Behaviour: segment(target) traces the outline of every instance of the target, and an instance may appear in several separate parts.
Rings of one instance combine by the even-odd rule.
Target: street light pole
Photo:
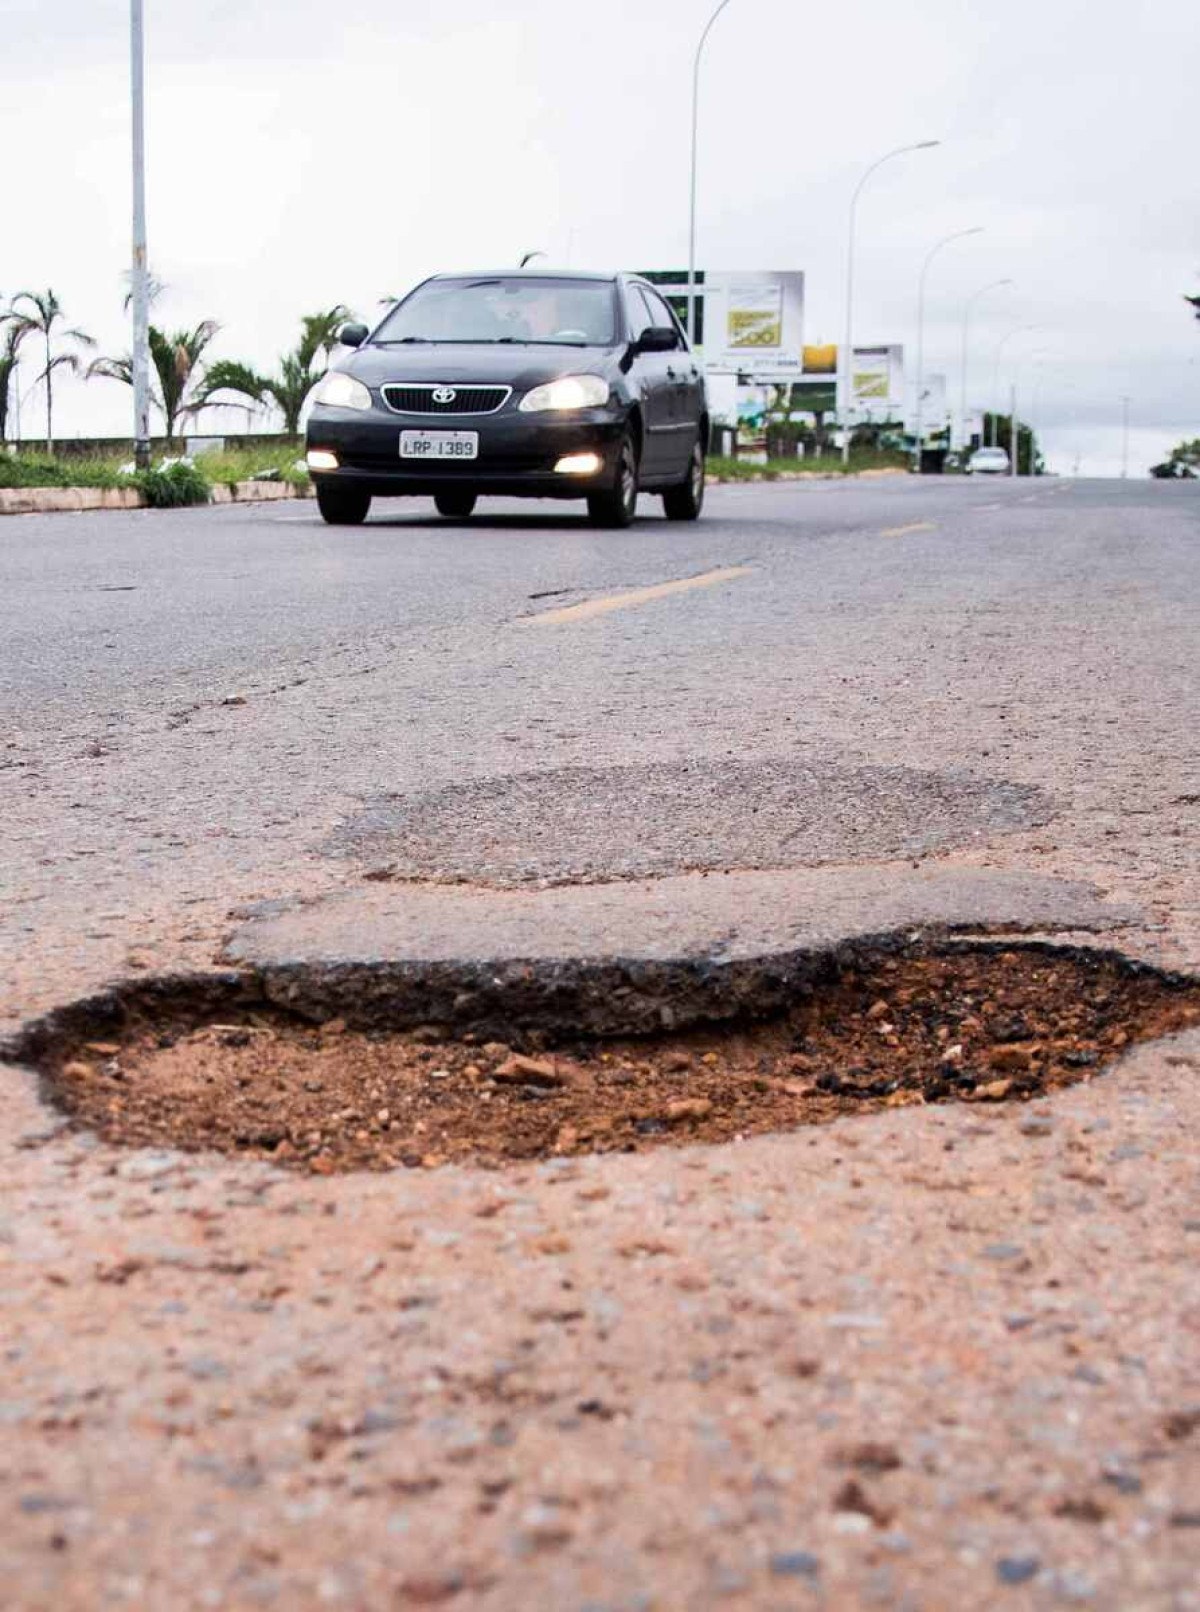
[[[731,0],[720,0],[705,26],[697,44],[693,66],[691,121],[691,142],[687,318],[688,342],[695,346],[695,296],[696,280],[695,247],[696,223],[698,109],[701,59],[706,41],[717,19]]]
[[[132,371],[134,402],[135,463],[139,469],[148,469],[150,464],[148,319],[149,309],[145,199],[144,78],[143,0],[131,0],[132,189],[133,195],[132,286],[133,333],[132,338]]]
[[[969,320],[973,304],[988,291],[1016,283],[1010,278],[996,280],[979,288],[965,301],[963,316],[962,335],[960,409],[959,420],[962,439],[960,446],[965,448],[968,442],[967,421],[969,342]]]
[[[1010,478],[1015,478],[1019,472],[1019,429],[1016,416],[1017,400],[1016,380],[1014,371],[1014,377],[1010,385]]]
[[[1003,351],[1008,342],[1019,335],[1043,328],[1037,325],[1024,325],[1013,329],[1006,333],[997,346],[994,363],[992,385],[990,395],[992,400],[991,421],[991,442],[987,445],[995,447],[998,434],[996,414],[996,404],[998,396],[1000,365]]]
[[[933,258],[947,245],[961,238],[983,232],[983,226],[975,226],[964,230],[954,232],[942,238],[928,252],[923,263],[919,280],[917,320],[917,363],[914,468],[918,474],[921,470],[921,456],[923,417],[923,358],[925,290],[928,271]]]
[[[1021,378],[1021,360],[1014,363],[1013,376],[1010,435],[1012,440],[1013,450],[1010,474],[1014,476],[1019,475],[1020,423],[1016,416],[1016,391],[1018,378]],[[1030,476],[1035,475],[1035,446],[1032,412],[1028,426],[1028,431],[1030,438]],[[1040,349],[1024,356],[1035,366],[1038,360],[1046,355],[1048,349]],[[1036,379],[1031,390],[1036,391]]]
[[[851,429],[851,416],[854,406],[853,377],[853,303],[856,212],[859,196],[869,178],[884,164],[894,158],[910,152],[932,148],[941,144],[940,140],[927,140],[893,149],[872,163],[861,176],[851,198],[849,214],[847,249],[845,338],[841,362],[841,392],[840,413],[843,432],[842,458],[844,464],[849,462]]]

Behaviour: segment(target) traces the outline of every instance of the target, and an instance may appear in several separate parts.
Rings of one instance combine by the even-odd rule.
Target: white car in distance
[[[981,447],[971,454],[966,466],[966,474],[1008,474],[1011,469],[1009,455],[1004,449],[996,447]]]

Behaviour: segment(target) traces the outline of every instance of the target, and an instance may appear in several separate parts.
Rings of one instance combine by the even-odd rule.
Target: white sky
[[[698,261],[716,268],[802,268],[808,273],[807,339],[841,338],[846,212],[861,168],[894,145],[940,137],[942,148],[897,159],[873,178],[860,206],[856,342],[903,341],[911,372],[919,264],[940,235],[979,224],[985,232],[945,249],[929,273],[927,368],[947,372],[956,404],[963,298],[992,279],[1016,280],[975,304],[971,401],[985,402],[998,341],[1017,325],[1039,327],[1007,344],[1028,406],[1034,375],[1040,376],[1036,418],[1055,468],[1104,475],[1120,467],[1120,395],[1131,396],[1131,469],[1141,470],[1183,436],[1200,435],[1200,330],[1180,296],[1200,288],[1200,218],[1194,169],[1200,101],[1200,27],[1194,0],[971,0],[858,0],[838,6],[788,0],[733,0],[712,31],[703,69]],[[572,267],[674,267],[685,263],[691,52],[716,0],[340,0],[147,0],[149,258],[169,289],[154,316],[171,327],[214,316],[225,327],[213,352],[266,367],[294,341],[300,314],[344,300],[369,318],[378,299],[437,269],[501,266],[538,247]],[[122,301],[129,248],[127,0],[0,0],[0,150],[5,154],[0,293],[50,285],[109,354],[129,346]],[[62,385],[55,430],[69,435],[130,431],[129,390],[101,381]],[[40,428],[33,399],[23,409],[26,434]]]

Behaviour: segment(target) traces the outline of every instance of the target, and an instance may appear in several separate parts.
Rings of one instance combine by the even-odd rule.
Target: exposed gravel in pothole
[[[375,877],[477,882],[506,888],[534,882],[564,883],[663,876],[689,870],[780,868],[922,855],[1050,820],[1049,798],[1034,786],[954,770],[932,771],[899,766],[849,765],[834,758],[807,755],[748,761],[708,758],[649,766],[573,767],[466,782],[433,792],[386,796],[370,802],[336,831],[324,848],[332,854],[375,863]]]
[[[268,1009],[225,1016],[221,1023],[131,1023],[122,1040],[85,1042],[47,1071],[48,1092],[77,1122],[122,1145],[214,1149],[320,1173],[464,1163],[488,1167],[543,1157],[733,1139],[828,1121],[851,1112],[938,1101],[1023,1102],[1095,1075],[1130,1045],[1200,1023],[1200,984],[1169,979],[1112,957],[1046,949],[955,948],[932,954],[887,954],[831,963],[826,978],[798,992],[786,1012],[768,1022],[643,1038],[562,1041],[551,1047],[535,1031],[502,1043],[429,1026],[405,1033],[354,1030],[338,1019],[312,1027]]]

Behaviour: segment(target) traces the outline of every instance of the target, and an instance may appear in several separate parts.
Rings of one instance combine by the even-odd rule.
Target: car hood
[[[346,371],[373,388],[390,382],[486,383],[511,386],[520,392],[562,376],[584,373],[609,374],[619,351],[592,347],[555,346],[550,347],[479,344],[431,343],[388,347],[364,346],[333,366]]]

